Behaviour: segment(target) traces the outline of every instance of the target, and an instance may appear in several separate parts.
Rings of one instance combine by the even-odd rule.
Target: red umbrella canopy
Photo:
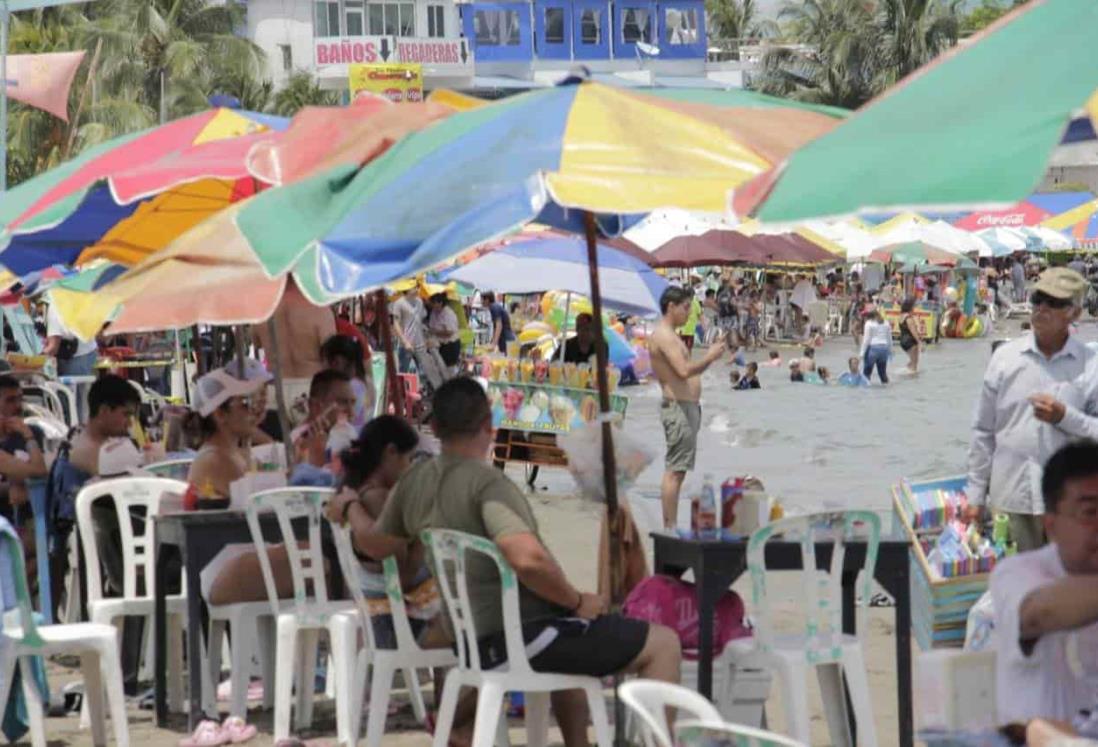
[[[740,264],[766,265],[781,264],[812,265],[835,261],[835,256],[797,234],[759,235],[748,236],[737,231],[715,229],[698,236],[682,236],[671,240],[654,252],[657,267],[687,267]]]

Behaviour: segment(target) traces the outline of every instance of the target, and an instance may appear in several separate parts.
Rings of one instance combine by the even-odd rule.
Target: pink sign
[[[958,228],[971,231],[977,231],[989,228],[1012,228],[1037,225],[1053,215],[1029,202],[1024,201],[1003,210],[991,211],[980,211],[969,214],[955,223]]]

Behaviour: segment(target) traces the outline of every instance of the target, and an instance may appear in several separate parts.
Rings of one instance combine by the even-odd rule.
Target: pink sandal
[[[191,736],[180,740],[179,747],[219,747],[226,744],[230,741],[223,729],[216,721],[208,720],[202,720]]]
[[[234,716],[229,716],[223,723],[221,728],[223,736],[226,738],[226,743],[238,744],[246,742],[256,736],[257,732],[256,726],[248,724],[242,718]]]

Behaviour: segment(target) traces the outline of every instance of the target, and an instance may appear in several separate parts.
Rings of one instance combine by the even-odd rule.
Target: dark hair
[[[809,358],[814,358],[815,352],[812,347],[805,347],[803,353],[804,357]]]
[[[365,482],[379,467],[386,448],[391,444],[402,454],[413,451],[419,443],[418,433],[407,421],[394,415],[385,414],[375,418],[364,425],[357,438],[339,457],[344,471],[344,485],[356,489],[360,488]]]
[[[1073,480],[1098,475],[1098,443],[1088,440],[1084,440],[1069,444],[1061,448],[1049,459],[1044,468],[1041,485],[1042,494],[1045,505],[1045,512],[1049,514],[1056,513],[1059,504],[1063,497],[1065,484]]]
[[[901,313],[910,313],[913,309],[915,304],[915,300],[910,297],[905,298],[901,305]]]
[[[476,434],[483,426],[485,421],[491,418],[491,407],[487,396],[481,385],[470,377],[457,377],[445,382],[435,393],[432,404],[432,417],[438,437],[443,440],[454,437]]]
[[[755,361],[749,361],[746,365],[746,370],[751,370],[758,371],[758,363]]]
[[[350,382],[351,380],[347,374],[333,369],[326,369],[317,373],[312,377],[310,385],[309,394],[309,399],[323,399],[328,395],[333,385],[340,382]]]
[[[670,305],[678,305],[689,299],[691,295],[688,291],[677,286],[670,286],[665,289],[660,298],[659,304],[661,313],[667,314],[667,310]]]
[[[706,298],[711,298],[716,296],[716,291],[712,289],[708,289],[705,293]]]
[[[429,299],[430,302],[440,302],[444,304],[448,303],[448,295],[444,292],[440,292],[431,295]]]
[[[19,382],[15,377],[3,373],[0,377],[0,390],[13,389],[21,389],[21,386]]]
[[[98,378],[90,387],[88,393],[88,404],[90,417],[95,417],[103,407],[117,408],[129,405],[139,407],[141,403],[140,395],[137,391],[127,380],[112,374],[105,374]]]
[[[487,291],[482,294],[482,302],[489,304],[495,303],[496,299],[495,293],[491,291]]]
[[[365,379],[364,354],[360,343],[356,338],[346,335],[337,334],[330,337],[322,344],[320,352],[325,361],[330,365],[333,358],[341,357],[347,359],[353,367],[357,377]]]

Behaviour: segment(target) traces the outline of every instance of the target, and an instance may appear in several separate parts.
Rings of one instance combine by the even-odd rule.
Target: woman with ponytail
[[[395,648],[395,640],[391,621],[388,617],[384,578],[381,563],[361,553],[358,548],[359,538],[370,533],[386,502],[392,488],[411,465],[419,442],[417,431],[404,419],[391,415],[382,415],[368,422],[361,431],[359,437],[340,455],[344,473],[343,488],[328,504],[327,515],[330,520],[350,527],[352,542],[363,567],[361,577],[365,594],[371,601],[377,646],[384,648]],[[418,634],[438,612],[438,594],[421,554],[402,568],[402,584],[406,593],[406,605],[414,633]]]

